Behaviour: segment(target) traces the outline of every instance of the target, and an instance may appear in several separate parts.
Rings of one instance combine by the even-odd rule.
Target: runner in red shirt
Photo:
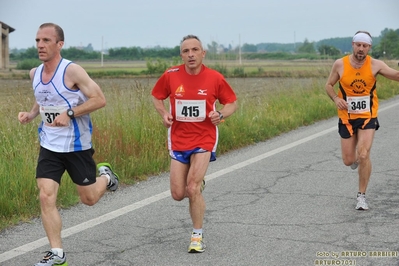
[[[220,73],[205,66],[202,62],[206,53],[199,38],[193,35],[188,35],[183,38],[180,49],[180,56],[185,64],[168,69],[159,79],[152,90],[153,102],[156,109],[163,119],[163,124],[168,130],[168,147],[171,158],[170,177],[171,192],[173,199],[180,201],[187,197],[189,198],[189,208],[193,226],[193,231],[188,252],[192,253],[203,252],[205,248],[202,228],[205,209],[205,203],[202,193],[205,183],[204,178],[210,161],[216,160],[215,154],[218,141],[218,125],[226,118],[233,114],[236,109],[236,96],[233,90]],[[169,97],[171,110],[167,110],[163,101]],[[216,111],[216,100],[224,107],[220,110]]]

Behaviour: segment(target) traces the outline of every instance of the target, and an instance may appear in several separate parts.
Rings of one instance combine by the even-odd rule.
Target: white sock
[[[56,253],[59,257],[63,258],[64,254],[63,249],[59,248],[52,248],[51,250],[55,255]]]
[[[194,229],[193,227],[193,234],[197,234],[202,235],[203,231],[201,227],[201,229]]]
[[[107,185],[109,185],[110,181],[110,175],[106,173],[101,173],[100,176],[105,176],[107,179]]]
[[[110,180],[110,175],[108,173],[107,174],[105,170],[102,170],[106,168],[105,166],[102,166],[98,169],[100,173],[100,176],[106,176],[108,181],[107,183],[109,186]]]

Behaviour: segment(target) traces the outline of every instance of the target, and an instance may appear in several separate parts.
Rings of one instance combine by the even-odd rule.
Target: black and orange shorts
[[[374,129],[377,130],[380,126],[377,118],[359,118],[355,119],[348,120],[344,123],[340,118],[339,120],[338,127],[338,131],[341,137],[345,139],[349,138],[357,133],[358,130],[370,129]]]

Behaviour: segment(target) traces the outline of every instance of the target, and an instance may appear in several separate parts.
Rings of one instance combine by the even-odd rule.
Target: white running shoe
[[[357,200],[358,202],[356,206],[356,210],[368,210],[368,204],[366,202],[365,194],[360,194],[357,196]]]
[[[97,168],[100,176],[103,175],[109,175],[110,177],[110,181],[107,187],[110,191],[116,191],[118,187],[119,183],[119,177],[113,170],[110,164],[105,162],[97,164]]]
[[[55,265],[64,266],[68,266],[68,264],[66,261],[66,256],[65,251],[62,258],[57,255],[59,254],[57,254],[52,251],[48,251],[46,255],[44,257],[40,262],[35,264],[34,266],[50,266]]]

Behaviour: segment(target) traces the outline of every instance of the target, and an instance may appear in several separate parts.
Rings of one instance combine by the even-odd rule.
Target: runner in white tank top
[[[66,69],[72,62],[68,60],[62,59],[59,64],[54,75],[51,80],[45,83],[42,80],[43,64],[38,67],[34,73],[33,84],[34,93],[36,100],[40,107],[40,114],[42,118],[42,122],[39,127],[40,143],[42,147],[55,152],[67,152],[87,150],[92,147],[91,141],[92,125],[89,114],[88,114],[71,119],[69,126],[62,126],[58,127],[50,126],[53,122],[56,116],[68,109],[78,106],[87,101],[89,99],[79,90],[73,90],[65,86],[64,78]]]
[[[100,87],[93,81],[82,67],[61,57],[61,52],[64,42],[64,34],[62,28],[52,23],[45,23],[40,26],[36,36],[36,42],[39,58],[44,64],[31,70],[30,75],[36,100],[30,112],[19,112],[18,117],[20,123],[25,124],[32,122],[39,114],[42,121],[39,126],[40,149],[36,171],[37,186],[40,192],[40,202],[42,222],[50,245],[50,249],[39,263],[34,266],[68,265],[62,245],[61,232],[62,224],[56,203],[62,176],[66,170],[72,180],[76,184],[81,202],[90,206],[98,202],[107,189],[113,191],[117,189],[119,184],[118,177],[112,169],[110,163],[101,163],[96,166],[93,157],[94,150],[91,143],[92,125],[90,118],[90,113],[105,106],[106,102],[104,95]]]

